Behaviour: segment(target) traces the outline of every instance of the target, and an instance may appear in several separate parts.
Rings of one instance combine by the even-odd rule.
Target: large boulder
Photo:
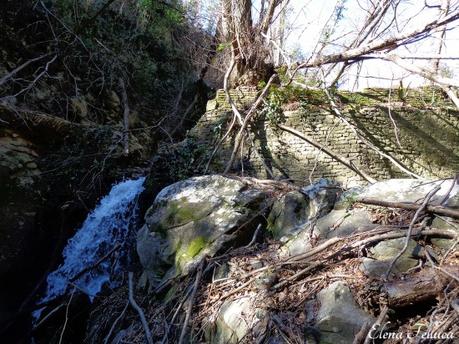
[[[311,240],[320,240],[335,237],[345,237],[357,232],[367,231],[376,227],[367,211],[363,209],[353,209],[349,210],[341,209],[334,210],[324,216],[320,217],[316,221],[308,223],[296,236],[287,242],[282,249],[283,253],[289,255],[295,255],[303,253],[311,249]]]
[[[217,175],[212,175],[191,178],[171,185],[163,189],[158,195],[145,216],[145,226],[138,232],[137,241],[137,248],[140,259],[146,273],[151,277],[163,267],[173,266],[168,275],[185,274],[191,269],[197,266],[205,256],[212,256],[230,241],[235,245],[242,245],[250,240],[255,229],[268,207],[266,206],[267,194],[251,185],[242,179],[235,179]]]
[[[310,310],[310,314],[314,319],[315,326],[320,332],[320,343],[325,344],[343,344],[352,343],[356,335],[365,324],[374,324],[375,318],[361,310],[353,297],[349,287],[344,283],[339,281],[333,283],[318,293],[315,300],[309,303],[306,307]]]
[[[459,220],[448,217],[435,217],[433,221],[431,226],[434,228],[443,229],[454,232],[459,236]],[[456,239],[448,239],[434,238],[430,240],[434,245],[446,251],[454,248],[457,242]],[[459,195],[453,196],[459,199]]]
[[[325,179],[320,179],[319,181],[301,189],[302,190],[288,192],[275,202],[268,218],[268,224],[267,228],[273,235],[275,239],[287,238],[297,234],[302,231],[311,221],[319,218],[331,210],[339,192],[339,188]]]
[[[394,202],[415,202],[422,201],[427,194],[434,188],[439,185],[442,188],[431,198],[431,203],[434,203],[444,199],[448,192],[451,191],[447,201],[454,198],[459,193],[459,185],[455,185],[451,190],[451,183],[454,183],[454,180],[446,180],[427,182],[414,179],[391,179],[372,184],[365,188],[362,192],[358,193],[358,196],[364,198],[369,198]],[[452,199],[450,203],[454,203]]]
[[[299,191],[291,191],[283,196],[278,200],[274,204],[268,218],[268,224],[267,228],[272,234],[275,239],[279,239],[285,236],[293,235],[299,232],[304,224],[310,219],[310,209],[308,197]]]
[[[216,320],[211,328],[207,331],[208,342],[214,344],[234,344],[239,343],[243,340],[251,342],[256,338],[261,337],[266,330],[268,322],[268,313],[266,309],[260,305],[260,295],[253,294],[231,301],[226,301],[222,306]]]
[[[394,239],[382,241],[370,249],[369,252],[368,257],[364,258],[361,265],[361,268],[366,275],[376,278],[381,278],[387,271],[395,257],[399,254],[404,246],[406,238],[397,238],[399,239]],[[415,241],[411,239],[405,252],[400,256],[391,272],[395,274],[407,272],[410,269],[418,265],[418,260],[421,253],[421,249]]]

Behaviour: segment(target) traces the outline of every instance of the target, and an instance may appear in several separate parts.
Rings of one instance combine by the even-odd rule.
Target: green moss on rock
[[[197,236],[187,245],[182,243],[179,247],[176,252],[175,260],[175,264],[178,271],[181,271],[183,267],[202,251],[208,244],[208,242],[205,237],[201,236]]]

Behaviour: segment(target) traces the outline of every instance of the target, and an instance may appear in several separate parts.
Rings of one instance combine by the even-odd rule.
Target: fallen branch
[[[389,276],[391,271],[398,260],[406,251],[408,247],[412,232],[413,228],[419,217],[423,211],[426,207],[431,198],[442,188],[438,185],[430,191],[425,197],[422,203],[415,213],[411,221],[406,235],[406,239],[403,247],[397,255],[395,256],[385,274],[385,279],[387,280]]]
[[[431,256],[428,249],[425,249],[425,253],[427,258],[429,262],[432,266],[435,269],[450,277],[458,282],[459,282],[459,276],[441,267],[436,265]]]
[[[325,263],[321,261],[320,262],[316,262],[299,271],[293,275],[271,287],[272,290],[275,290],[280,289],[290,282],[292,282],[298,279],[307,273],[313,270],[318,267],[322,266]]]
[[[153,341],[150,329],[149,329],[147,321],[144,313],[142,309],[137,303],[134,298],[133,272],[129,271],[128,275],[129,297],[128,295],[129,301],[129,302],[134,309],[138,312],[140,318],[145,334],[146,340],[148,344],[153,344]]]
[[[255,112],[267,93],[271,84],[277,75],[273,74],[270,78],[260,94],[245,117],[242,124],[240,129],[236,137],[234,146],[229,162],[228,162],[224,172],[225,174],[228,173],[232,166],[237,153],[242,142],[244,136],[244,132],[251,119],[256,112]]]
[[[179,344],[180,344],[184,343],[186,332],[187,334],[188,323],[189,323],[196,294],[202,275],[203,267],[205,259],[202,259],[201,263],[197,271],[195,280],[192,293],[191,294],[184,322],[178,343]]]
[[[2,86],[4,84],[12,77],[20,71],[29,65],[29,64],[42,59],[43,58],[49,56],[50,54],[48,53],[35,58],[29,60],[17,67],[9,73],[4,76],[0,79],[0,86]]]
[[[237,119],[240,125],[244,124],[243,123],[242,116],[238,109],[237,108],[229,92],[229,78],[236,64],[236,60],[233,53],[231,62],[224,77],[223,87],[226,97],[227,101],[229,104],[232,110],[234,115]]]
[[[385,283],[383,287],[384,292],[387,293],[388,301],[389,306],[398,308],[413,305],[431,299],[435,299],[440,292],[451,282],[450,279],[438,275],[433,268],[427,268],[408,276],[404,279]],[[451,267],[452,271],[459,272],[459,267]]]
[[[392,231],[387,233],[375,235],[368,238],[363,239],[356,242],[352,243],[351,247],[355,248],[374,244],[381,241],[395,239],[407,236],[406,235],[406,230],[399,231]],[[427,237],[443,238],[452,239],[459,238],[459,236],[456,232],[452,230],[432,228],[427,228],[415,233],[416,235],[429,236]],[[414,234],[411,235],[414,236]]]
[[[112,325],[108,333],[104,339],[104,344],[107,344],[116,326],[120,320],[121,320],[125,313],[129,305],[129,301],[128,301],[120,314],[115,320]]]
[[[421,205],[415,203],[409,202],[395,202],[385,201],[367,198],[360,198],[355,201],[359,203],[380,206],[391,208],[398,208],[410,210],[418,210]],[[459,219],[459,211],[453,209],[447,208],[440,206],[430,205],[425,206],[425,211],[435,214],[447,216],[452,218]]]
[[[74,288],[72,292],[68,303],[67,303],[65,315],[65,319],[62,330],[60,334],[60,336],[58,344],[61,344],[62,342],[66,327],[68,322],[68,318],[69,308],[71,303],[76,289]]]
[[[375,184],[376,180],[362,171],[357,168],[352,162],[346,159],[339,156],[328,148],[319,143],[312,139],[306,136],[302,133],[290,127],[281,124],[277,124],[277,127],[294,135],[310,144],[319,149],[332,158],[338,161],[363,178],[367,181]]]
[[[116,251],[122,246],[119,243],[116,245],[108,252],[95,263],[83,269],[70,279],[69,278],[69,282],[74,282],[87,272],[95,268],[108,258]]]
[[[371,330],[376,328],[380,328],[383,323],[384,323],[387,316],[388,310],[389,310],[387,306],[385,305],[384,305],[381,310],[379,315],[375,322],[369,329],[371,332]],[[374,342],[374,336],[370,335],[370,332],[367,332],[365,339],[363,343],[365,344],[369,344]]]

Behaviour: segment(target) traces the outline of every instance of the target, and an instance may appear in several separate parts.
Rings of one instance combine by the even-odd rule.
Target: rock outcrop
[[[457,286],[448,275],[437,275],[436,268],[423,268],[429,262],[425,255],[443,255],[447,261],[443,269],[453,274],[459,269],[451,249],[457,242],[457,221],[451,218],[437,218],[431,223],[425,223],[426,235],[412,237],[386,280],[386,274],[391,263],[404,247],[407,228],[415,212],[398,213],[394,210],[364,205],[355,201],[363,197],[396,201],[420,201],[438,182],[424,183],[414,180],[389,180],[343,192],[332,184],[323,180],[303,188],[297,187],[268,188],[269,182],[245,178],[233,178],[216,174],[188,179],[168,186],[159,193],[145,216],[145,224],[138,232],[137,249],[143,269],[143,280],[155,288],[154,307],[148,307],[158,339],[163,330],[161,323],[170,321],[167,315],[159,322],[160,313],[150,309],[168,309],[176,321],[180,314],[174,303],[194,315],[189,320],[194,331],[188,334],[211,344],[262,343],[283,343],[286,337],[326,344],[353,343],[356,337],[364,338],[380,316],[382,321],[391,320],[402,331],[414,333],[407,320],[398,314],[397,310],[422,302],[440,302],[442,317],[449,308],[444,307],[449,299],[441,299],[446,286],[453,289]],[[448,204],[457,197],[457,187],[451,187],[451,181],[444,181],[433,202]],[[168,335],[187,327],[169,324],[165,330]],[[430,315],[421,309],[410,309],[427,322]],[[126,331],[122,338],[130,341],[131,335]],[[384,314],[386,305],[395,311]],[[98,333],[97,323],[91,333]],[[99,318],[105,310],[100,309]]]
[[[212,256],[224,246],[237,239],[239,245],[250,240],[254,231],[267,210],[267,194],[241,180],[214,175],[193,178],[170,185],[160,192],[145,216],[145,224],[138,233],[137,248],[141,262],[151,283],[155,282],[156,273],[160,265],[173,267],[168,271],[167,277],[188,273],[190,269],[195,268],[205,256]]]

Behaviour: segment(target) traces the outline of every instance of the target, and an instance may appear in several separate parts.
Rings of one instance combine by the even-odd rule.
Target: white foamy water
[[[60,296],[73,289],[74,286],[88,295],[92,300],[101,290],[105,283],[112,284],[116,279],[119,268],[120,249],[115,252],[101,263],[74,281],[75,277],[86,268],[93,266],[118,245],[122,245],[126,241],[130,228],[134,223],[135,219],[138,195],[144,190],[143,183],[146,178],[142,177],[134,180],[127,180],[113,186],[109,194],[102,199],[99,204],[88,216],[82,226],[68,242],[63,251],[64,261],[55,272],[50,273],[47,279],[47,290],[46,295],[40,302],[48,301]],[[74,284],[69,286],[70,282]]]

